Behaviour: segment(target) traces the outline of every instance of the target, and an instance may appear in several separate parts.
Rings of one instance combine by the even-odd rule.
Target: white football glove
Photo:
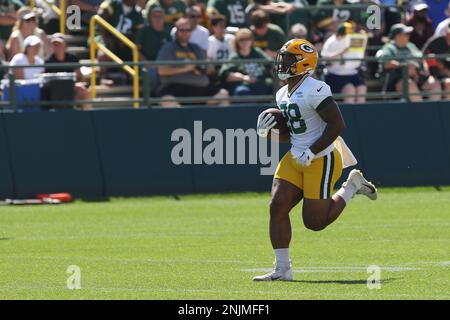
[[[275,120],[275,118],[272,114],[264,112],[263,112],[258,116],[257,127],[257,134],[261,137],[266,138],[269,132],[277,123]]]
[[[309,166],[315,157],[315,155],[309,148],[303,152],[297,159],[298,163],[302,166],[305,167]]]

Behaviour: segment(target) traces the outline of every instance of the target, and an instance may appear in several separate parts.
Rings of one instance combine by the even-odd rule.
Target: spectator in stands
[[[252,13],[256,10],[262,10],[269,14],[270,20],[272,23],[278,25],[283,31],[288,27],[287,18],[289,16],[295,11],[295,5],[291,3],[287,3],[282,1],[278,2],[275,2],[271,0],[253,0],[253,3],[248,5],[245,11],[248,26],[251,24],[251,19]]]
[[[224,61],[228,60],[230,54],[234,52],[233,42],[234,36],[233,34],[226,33],[226,20],[225,16],[219,14],[219,15],[212,16],[210,20],[212,33],[208,38],[208,42],[207,59],[215,61]],[[221,66],[219,63],[210,68],[212,70],[209,75],[211,82],[215,84],[220,85],[221,81],[220,77],[218,76]]]
[[[273,94],[273,82],[270,65],[264,65],[252,62],[248,63],[240,64],[233,63],[234,60],[257,59],[264,59],[268,61],[274,61],[260,49],[255,47],[253,34],[248,28],[242,28],[235,34],[234,45],[236,52],[230,55],[228,63],[224,64],[220,71],[220,75],[224,82],[226,82],[230,92],[235,96],[254,95],[266,95]]]
[[[165,15],[165,26],[166,30],[170,32],[170,31],[174,26],[177,20],[185,15],[186,9],[187,8],[186,3],[182,0],[149,0],[146,5],[145,9],[143,13],[146,18],[153,7],[156,6],[163,8]]]
[[[98,14],[114,27],[118,31],[133,41],[138,28],[142,26],[144,22],[141,14],[136,6],[137,0],[106,0],[101,3]],[[119,41],[106,30],[104,28],[100,28],[100,33],[103,40],[109,49],[110,49],[121,57],[127,58],[131,56],[130,50],[120,41]],[[123,59],[127,61],[132,59]]]
[[[172,39],[168,31],[165,30],[164,19],[165,14],[163,9],[157,6],[153,6],[148,16],[148,25],[145,26],[139,29],[136,38],[136,44],[139,49],[139,59],[142,61],[152,61],[156,60],[159,51],[164,45],[172,40]],[[147,67],[149,73],[151,92],[154,97],[156,95],[156,91],[160,84],[156,66],[149,64]]]
[[[20,19],[17,21],[13,31],[10,36],[6,45],[6,49],[8,50],[8,54],[9,60],[18,53],[23,52],[25,47],[24,43],[24,39],[31,35],[35,35],[41,39],[42,45],[40,46],[39,57],[43,60],[51,51],[50,44],[46,34],[43,30],[37,27],[37,19],[36,15],[30,8],[26,7],[22,7],[18,12]]]
[[[134,41],[134,37],[139,27],[143,26],[143,19],[141,14],[136,7],[137,0],[106,0],[101,3],[98,14],[116,29],[132,41]],[[102,43],[117,56],[124,61],[132,61],[132,53],[129,47],[119,40],[103,27],[99,26],[99,35],[96,37],[98,42]],[[110,58],[105,54],[99,50],[98,55],[98,60],[101,62],[110,61]],[[101,71],[104,76],[107,69],[102,67]]]
[[[442,36],[446,34],[446,31],[450,24],[450,1],[449,1],[447,9],[446,8],[445,13],[448,18],[445,19],[441,21],[438,25],[435,30],[434,36]]]
[[[19,0],[0,0],[0,66],[2,65],[2,61],[7,60],[7,54],[6,50],[5,45],[12,32],[13,28],[17,22],[18,16],[16,11],[25,5]],[[3,78],[6,69],[0,68],[0,79]]]
[[[359,22],[360,9],[351,9],[347,8],[353,3],[347,0],[317,0],[317,6],[324,5],[331,6],[329,5],[335,6],[334,9],[324,8],[326,9],[317,9],[313,15],[315,23],[312,25],[313,29],[312,32],[320,34],[323,40],[327,39],[332,34],[336,31],[338,25],[345,22],[351,22],[355,23]],[[341,8],[342,4],[348,7]]]
[[[404,14],[402,6],[398,6],[397,0],[380,0],[381,4],[388,6],[390,6],[383,9],[382,8],[383,15],[382,13],[382,18],[384,21],[384,25],[383,36],[388,36],[390,29],[394,24],[401,23],[403,14]]]
[[[148,16],[148,25],[144,26],[138,30],[136,38],[136,44],[140,51],[140,60],[154,61],[157,57],[158,51],[162,48],[164,44],[172,40],[169,33],[165,30],[164,23],[164,19],[165,15],[164,11],[161,7],[153,6]]]
[[[429,66],[430,72],[436,79],[440,80],[443,87],[444,91],[450,92],[450,59],[432,59],[426,60]],[[446,33],[442,36],[435,36],[428,41],[425,45],[423,50],[425,54],[450,55],[450,25],[446,28]],[[445,99],[450,101],[450,93],[445,93]]]
[[[345,103],[365,103],[365,95],[367,91],[367,88],[359,71],[361,61],[337,61],[328,63],[326,68],[327,72],[325,78],[326,83],[330,85],[333,93],[340,93],[348,95],[361,95],[357,97],[352,96],[343,98]],[[345,53],[350,49],[350,39],[348,34],[352,32],[352,24],[347,22],[338,27],[337,32],[326,40],[321,51],[321,55],[326,58],[343,58]]]
[[[190,61],[205,60],[206,56],[201,48],[195,44],[189,42],[192,31],[192,24],[190,19],[184,18],[180,18],[176,24],[177,32],[176,30],[175,39],[164,45],[158,53],[157,60],[162,61],[185,61],[186,64],[174,66],[166,65],[158,65],[158,72],[161,82],[161,86],[159,90],[159,95],[164,98],[171,99],[175,97],[185,97],[210,96],[224,98],[228,97],[228,92],[223,89],[210,85],[210,81],[206,73],[205,69],[198,65],[193,64],[189,64]],[[230,102],[226,100],[210,100],[207,104],[215,104],[226,105]],[[180,106],[177,102],[166,101],[160,104],[163,106]]]
[[[200,8],[195,6],[191,7],[186,10],[186,17],[191,20],[192,31],[191,36],[189,42],[197,45],[206,53],[208,48],[208,43],[209,31],[198,23],[202,17]],[[175,39],[176,27],[171,30],[171,36]]]
[[[60,30],[59,15],[53,10],[50,3],[51,3],[58,7],[59,7],[59,0],[54,0],[49,3],[45,0],[34,0],[35,4],[34,10],[39,13],[39,17],[38,21],[39,23],[39,27],[43,29],[46,34],[52,34]]]
[[[268,14],[264,11],[259,9],[254,11],[251,16],[251,26],[250,28],[253,33],[255,41],[255,46],[263,50],[266,54],[275,59],[277,55],[277,51],[281,48],[286,41],[286,36],[283,30],[278,26],[274,24],[270,23],[270,19]]]
[[[23,68],[17,68],[11,69],[14,74],[16,79],[24,79],[26,80],[35,78],[44,71],[44,67],[42,66],[44,62],[39,56],[40,49],[41,45],[41,40],[38,36],[34,35],[29,35],[23,42],[24,47],[23,52],[18,53],[14,55],[10,62],[10,66],[21,65],[35,65],[35,67]]]
[[[207,0],[186,0],[187,7],[196,7],[200,10],[201,14],[201,18],[198,20],[198,24],[199,24],[209,30],[211,26],[210,24],[210,20],[209,16],[207,12]]]
[[[209,15],[214,15],[221,14],[226,17],[226,22],[227,26],[239,28],[243,28],[247,26],[245,16],[245,10],[248,5],[248,0],[208,0],[207,11]]]
[[[391,42],[383,46],[380,57],[385,58],[390,58],[393,60],[383,61],[383,67],[385,74],[385,87],[387,91],[393,91],[402,92],[403,88],[402,69],[406,60],[400,60],[397,58],[420,58],[423,56],[421,52],[413,43],[409,41],[409,36],[413,29],[412,27],[401,24],[396,24],[391,27],[390,34]],[[412,59],[406,61],[408,70],[408,90],[410,94],[409,99],[412,101],[422,101],[422,97],[419,93],[419,88],[427,92],[432,93],[428,99],[433,100],[441,100],[441,91],[440,84],[429,72],[426,62]]]
[[[53,54],[44,62],[49,63],[79,63],[79,59],[75,55],[66,52],[67,45],[66,44],[66,40],[64,35],[60,33],[56,33],[52,35],[50,40],[52,45],[53,50]],[[74,73],[76,74],[75,93],[75,100],[91,100],[91,95],[90,90],[87,88],[79,67],[68,67],[62,66],[60,67],[47,67],[45,70],[46,73],[52,73],[61,72]],[[79,108],[85,110],[92,109],[92,104],[83,104]]]
[[[410,37],[410,41],[415,44],[418,48],[422,49],[427,40],[433,36],[432,22],[428,15],[428,5],[425,3],[418,3],[413,6],[413,14],[406,24],[413,27],[413,31],[411,33]]]
[[[211,25],[212,33],[208,39],[208,46],[207,55],[208,59],[215,60],[228,60],[229,56],[234,50],[232,43],[234,38],[234,35],[225,32],[226,22],[226,18],[222,15],[218,15],[211,18]]]
[[[81,24],[89,26],[90,20],[93,15],[97,14],[100,5],[102,1],[103,0],[70,0],[70,5],[75,5],[79,7],[81,11]]]
[[[8,39],[9,38],[18,19],[17,10],[18,10],[25,5],[19,0],[1,0],[0,3],[0,50],[1,50],[0,54],[0,58],[4,61],[6,55],[4,51],[5,44]]]
[[[290,39],[308,39],[308,29],[304,26],[306,25],[299,23],[295,23],[297,24],[292,25],[288,34]]]

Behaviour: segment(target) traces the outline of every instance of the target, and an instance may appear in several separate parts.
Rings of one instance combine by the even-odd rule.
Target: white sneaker
[[[291,281],[293,280],[291,263],[290,262],[288,266],[280,266],[276,265],[273,271],[267,274],[260,276],[255,276],[252,281]]]
[[[347,183],[352,183],[355,187],[357,190],[356,194],[361,194],[366,196],[370,199],[372,200],[376,200],[377,198],[377,190],[373,183],[370,182],[365,179],[361,171],[356,169],[353,169],[350,173],[348,177],[346,182],[343,183],[343,187],[345,187]]]

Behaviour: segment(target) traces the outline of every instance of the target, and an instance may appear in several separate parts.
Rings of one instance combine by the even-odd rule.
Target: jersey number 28
[[[288,119],[289,125],[290,128],[292,133],[297,134],[301,134],[305,132],[307,128],[305,122],[302,118],[302,116],[300,112],[299,107],[297,104],[293,103],[285,104],[287,103],[284,103],[280,104],[280,109],[283,113],[284,116]]]

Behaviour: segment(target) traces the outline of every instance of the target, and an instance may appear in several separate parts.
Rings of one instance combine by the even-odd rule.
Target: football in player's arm
[[[352,197],[356,194],[362,194],[373,200],[377,199],[377,191],[374,185],[365,179],[359,170],[352,170],[340,189],[331,196],[336,181],[340,178],[343,168],[357,164],[356,160],[340,135],[345,128],[345,123],[338,106],[332,97],[330,87],[325,83],[311,77],[317,66],[318,56],[316,48],[304,39],[293,39],[284,44],[277,56],[277,74],[280,80],[286,80],[287,84],[276,93],[277,105],[282,112],[289,129],[276,135],[271,131],[277,124],[274,116],[264,112],[258,116],[257,131],[260,136],[275,139],[291,142],[291,148],[279,163],[273,179],[270,212],[269,233],[276,261],[274,270],[267,274],[252,278],[257,281],[292,280],[292,266],[289,254],[289,247],[292,235],[289,213],[303,199],[302,215],[304,224],[309,230],[321,231],[336,220]]]

